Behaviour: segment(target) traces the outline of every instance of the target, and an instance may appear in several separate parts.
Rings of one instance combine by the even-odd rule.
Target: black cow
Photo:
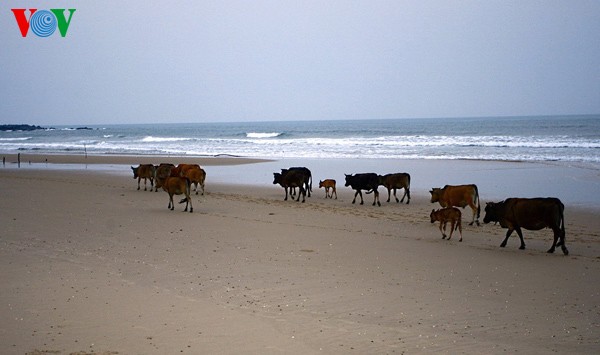
[[[302,202],[305,203],[306,191],[304,187],[306,179],[306,176],[304,172],[300,170],[290,170],[292,171],[287,171],[285,175],[278,173],[274,173],[274,179],[273,184],[280,184],[284,189],[286,194],[284,200],[287,201],[288,197],[288,188],[290,189],[298,187],[299,191],[298,197],[296,201],[299,201],[301,194],[303,198]]]
[[[349,175],[345,174],[345,187],[351,186],[352,189],[356,190],[352,203],[354,204],[356,200],[357,195],[360,195],[361,199],[361,205],[364,204],[363,198],[361,190],[366,190],[367,194],[374,192],[374,198],[373,207],[377,202],[378,206],[381,206],[378,189],[379,183],[379,176],[375,173],[360,173],[362,174]]]
[[[565,243],[564,208],[563,203],[557,198],[509,198],[504,201],[496,203],[491,202],[486,205],[485,210],[484,223],[497,222],[503,227],[508,229],[506,236],[500,246],[505,247],[508,239],[512,232],[516,231],[521,241],[520,250],[525,248],[521,227],[529,230],[539,230],[547,227],[553,230],[554,234],[554,239],[551,248],[546,252],[553,253],[556,246],[561,246],[564,255],[569,255]]]
[[[299,171],[303,173],[305,179],[304,183],[305,189],[308,195],[308,197],[311,197],[312,187],[312,174],[310,170],[308,168],[304,167],[291,167],[288,169],[281,169],[281,175],[284,176],[290,171]],[[291,188],[290,191],[291,195],[295,195],[295,188]]]

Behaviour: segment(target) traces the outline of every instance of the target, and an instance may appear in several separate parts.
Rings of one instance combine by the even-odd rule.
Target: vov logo
[[[62,37],[66,36],[69,27],[74,13],[77,9],[68,9],[69,13],[67,20],[65,16],[65,9],[55,9],[45,10],[29,9],[29,19],[25,16],[26,9],[11,9],[14,15],[23,38],[27,36],[29,29],[36,35],[40,37],[50,37],[55,31],[57,27]]]

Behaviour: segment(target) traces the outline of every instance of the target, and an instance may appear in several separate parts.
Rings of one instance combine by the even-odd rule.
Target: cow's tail
[[[181,204],[187,202],[188,202],[188,196],[190,196],[191,192],[191,181],[189,178],[185,177],[184,177],[186,181],[186,187],[185,198],[181,199],[179,203]],[[187,209],[187,204],[186,207]]]
[[[376,189],[372,189],[368,191],[365,191],[366,194],[370,194],[374,192],[375,190]]]
[[[477,185],[473,185],[475,190],[475,196],[476,202],[475,200],[477,207],[477,221],[480,217],[480,209],[481,211],[480,204],[480,200],[479,196],[478,189]],[[478,221],[477,223],[479,223]]]
[[[557,245],[564,245],[564,240],[566,236],[565,226],[564,217],[564,205],[563,203],[559,201],[559,208],[560,228],[562,236],[562,237]]]

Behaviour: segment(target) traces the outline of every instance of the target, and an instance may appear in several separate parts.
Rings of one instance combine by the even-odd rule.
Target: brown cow
[[[186,171],[190,169],[201,169],[200,165],[196,164],[186,164],[182,163],[177,165],[177,167],[172,170],[172,176],[178,176],[183,177]]]
[[[379,184],[387,188],[388,192],[388,197],[387,202],[390,202],[391,192],[392,188],[397,203],[402,202],[406,196],[407,200],[406,204],[409,204],[410,200],[410,175],[407,173],[395,173],[393,174],[387,174],[383,176],[378,175],[379,179]],[[398,200],[396,193],[397,189],[405,189],[404,195],[402,196],[401,200]]]
[[[568,250],[565,243],[564,206],[558,198],[509,198],[504,201],[496,203],[491,202],[486,204],[485,210],[484,223],[495,222],[499,222],[501,227],[508,228],[505,238],[500,246],[505,247],[508,239],[512,232],[516,231],[520,239],[521,244],[519,249],[525,249],[525,245],[521,229],[538,230],[545,228],[549,228],[553,230],[554,238],[551,248],[546,252],[553,253],[556,246],[561,246],[564,255],[568,255]]]
[[[446,231],[446,225],[449,221],[451,223],[450,234],[447,239],[450,240],[452,236],[454,230],[458,229],[460,234],[459,242],[462,242],[462,234],[461,215],[461,211],[454,207],[450,207],[437,210],[432,210],[430,216],[431,223],[438,221],[440,222],[439,228],[442,235],[442,239],[446,239],[445,229]]]
[[[169,163],[162,163],[158,166],[155,166],[155,173],[154,177],[155,181],[155,192],[157,192],[159,187],[160,188],[161,188],[165,178],[171,175],[171,170],[176,167],[173,164]]]
[[[335,199],[337,199],[336,184],[336,180],[332,179],[325,179],[327,180],[320,181],[319,184],[319,188],[320,188],[324,187],[326,192],[326,197],[324,198],[333,198],[333,194],[335,194]],[[330,188],[332,191],[330,195],[329,193]]]
[[[188,178],[195,187],[194,190],[198,196],[198,186],[199,184],[202,190],[202,195],[204,195],[205,189],[205,182],[206,174],[205,170],[197,166],[196,167],[192,167],[182,171],[183,176]]]
[[[193,211],[192,200],[190,196],[191,184],[189,179],[184,177],[169,176],[164,179],[162,185],[162,189],[169,194],[169,203],[168,208],[173,211],[174,209],[173,195],[185,195],[185,198],[178,203],[186,202],[186,206],[184,212],[188,210],[188,203],[190,207],[190,213],[194,212]]]
[[[468,224],[472,226],[475,221],[479,226],[480,208],[480,204],[478,190],[477,186],[473,184],[469,185],[461,185],[455,186],[447,185],[442,188],[434,188],[430,191],[431,195],[431,203],[439,202],[442,207],[458,207],[465,208],[467,205],[470,206],[473,212],[473,217],[471,223]]]
[[[144,181],[144,186],[145,186],[144,190],[147,191],[147,179],[149,179],[151,183],[151,192],[153,188],[154,172],[154,165],[150,164],[141,164],[137,167],[130,166],[134,175],[133,179],[138,179],[138,186],[137,190],[140,190],[140,181],[143,177]]]

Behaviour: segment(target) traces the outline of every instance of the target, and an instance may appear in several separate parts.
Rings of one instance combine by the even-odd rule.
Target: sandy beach
[[[321,162],[314,175],[313,194],[304,204],[283,200],[284,190],[266,180],[264,184],[232,183],[234,172],[245,172],[257,179],[269,179],[277,162],[231,158],[185,158],[186,162],[198,162],[207,170],[206,195],[193,195],[194,213],[184,213],[182,204],[169,211],[167,193],[138,190],[128,165],[148,159],[157,164],[157,158],[123,157],[88,157],[83,162],[67,155],[45,163],[46,157],[28,157],[41,166],[28,167],[28,158],[17,169],[10,155],[6,167],[0,169],[0,254],[2,289],[0,296],[0,353],[5,354],[371,354],[461,353],[474,354],[525,353],[591,354],[600,352],[600,211],[583,204],[565,202],[566,236],[570,255],[545,253],[552,241],[552,231],[524,231],[527,250],[519,250],[516,234],[504,249],[499,247],[506,231],[497,225],[468,226],[470,210],[463,210],[463,239],[442,240],[438,227],[429,222],[429,211],[440,206],[429,203],[428,187],[444,178],[416,179],[410,205],[385,202],[387,194],[381,187],[382,207],[371,206],[373,195],[365,195],[365,205],[351,204],[353,193],[338,177],[338,200],[325,199],[317,181],[330,173],[324,166],[339,168],[340,162]],[[471,171],[499,169],[515,176],[550,175],[560,168],[552,166],[523,169],[523,165],[488,162],[462,162]],[[68,163],[87,164],[109,164],[109,169],[67,169],[46,167]],[[494,198],[510,190],[476,177],[474,181],[485,186]],[[597,192],[598,172],[591,172],[579,181]],[[566,190],[545,179],[540,184],[552,195]],[[429,169],[436,162],[418,161],[409,170]]]

